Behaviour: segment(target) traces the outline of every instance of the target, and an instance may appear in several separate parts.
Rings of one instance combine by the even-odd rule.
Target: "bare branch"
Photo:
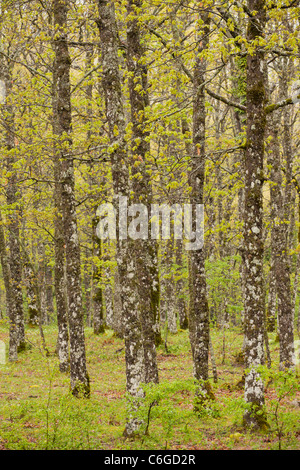
[[[230,100],[214,92],[210,89],[206,87],[206,92],[212,97],[228,105],[236,108],[239,109],[244,112],[246,111],[246,106],[245,106],[241,104]]]

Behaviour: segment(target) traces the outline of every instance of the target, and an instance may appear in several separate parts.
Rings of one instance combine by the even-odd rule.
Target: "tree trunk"
[[[145,130],[145,108],[149,103],[147,85],[147,69],[143,62],[144,51],[141,42],[137,11],[141,6],[141,0],[128,0],[127,11],[131,18],[127,23],[127,66],[129,73],[128,81],[131,109],[132,135],[132,185],[136,202],[144,204],[148,209],[149,213],[152,196],[151,180],[147,169],[147,160],[150,149],[148,139],[148,134]],[[141,324],[143,335],[145,359],[145,377],[146,383],[152,382],[157,383],[158,379],[155,339],[155,318],[158,307],[158,275],[156,245],[156,241],[150,239],[150,233],[146,240],[139,239],[135,240],[135,248],[137,268],[137,282],[139,286]],[[135,165],[138,158],[139,166]]]
[[[22,287],[22,261],[19,236],[21,219],[20,196],[18,185],[18,180],[14,164],[16,161],[14,135],[14,114],[12,105],[8,102],[12,91],[12,66],[5,61],[4,57],[2,57],[0,69],[5,87],[6,105],[2,115],[5,129],[4,136],[4,147],[7,153],[6,160],[6,165],[9,176],[7,182],[6,195],[6,199],[9,210],[7,217],[9,231],[8,236],[9,253],[8,260],[10,268],[10,314],[9,312],[10,324],[9,357],[11,361],[17,360],[17,352],[25,349],[25,336]]]
[[[194,372],[194,376],[198,384],[196,401],[200,404],[213,396],[208,380],[209,336],[209,311],[207,295],[205,264],[205,255],[204,246],[198,249],[190,251],[190,276],[189,280],[190,302],[189,320],[190,338],[193,358]],[[199,44],[195,61],[193,81],[194,102],[193,103],[193,157],[191,163],[190,183],[191,189],[190,202],[195,209],[195,205],[203,204],[204,200],[205,150],[205,132],[206,126],[205,91],[204,87],[206,68],[206,60],[203,56],[203,52],[207,49],[209,42],[210,20],[208,10],[203,10],[200,13],[203,24],[201,33],[199,35]]]
[[[50,322],[50,318],[48,313],[47,304],[47,297],[46,274],[45,251],[44,243],[38,245],[38,250],[37,248],[38,256],[38,274],[37,272],[39,290],[41,299],[41,320],[42,324],[48,325]]]
[[[269,116],[270,120],[269,125],[269,132],[272,137],[271,146],[270,164],[272,165],[271,172],[271,180],[272,184],[270,189],[273,218],[272,235],[272,263],[274,271],[278,308],[278,326],[280,350],[280,368],[293,367],[294,363],[294,347],[293,324],[293,313],[291,292],[290,269],[288,257],[288,226],[285,222],[287,218],[285,207],[282,182],[280,151],[278,136],[281,115],[280,111],[276,111]]]
[[[27,292],[27,296],[28,312],[29,318],[28,323],[32,326],[37,326],[40,320],[41,314],[38,307],[36,295],[34,287],[37,283],[36,275],[32,268],[30,264],[25,261],[24,264],[24,279],[26,287]]]
[[[121,338],[124,338],[124,329],[123,318],[122,295],[122,291],[119,270],[118,266],[114,274],[114,278],[113,301],[113,329],[116,335]],[[118,249],[119,252],[119,246]]]
[[[54,218],[54,255],[55,259],[54,274],[54,283],[56,306],[56,311],[58,330],[57,345],[56,349],[59,360],[59,368],[62,373],[69,371],[69,338],[67,312],[65,272],[65,253],[64,234],[63,215],[62,196],[61,173],[62,172],[59,148],[58,142],[55,141],[53,151],[54,175],[55,184],[53,193],[55,211]],[[56,57],[53,64],[53,94],[52,98],[53,114],[53,118],[52,123],[54,136],[58,138],[60,132],[58,114],[57,81],[58,79]]]
[[[94,334],[98,335],[105,332],[104,309],[104,299],[102,283],[102,267],[98,265],[94,266],[93,279],[93,292],[92,296],[93,304],[93,326]],[[99,262],[103,258],[102,248],[102,241],[96,235],[95,226],[95,222],[93,225],[93,255],[99,259]]]
[[[104,254],[103,259],[104,263],[104,288],[103,295],[105,306],[105,322],[108,328],[114,329],[114,319],[115,321],[114,312],[114,296],[113,283],[114,269],[111,268],[110,262],[112,259],[112,240],[103,240],[103,250]],[[122,312],[119,314],[122,315]]]
[[[175,286],[173,270],[174,258],[173,260],[174,246],[174,238],[171,232],[170,239],[165,241],[161,245],[162,252],[161,275],[161,316],[169,332],[173,334],[177,333],[176,299],[175,292]]]
[[[9,259],[6,246],[4,229],[3,224],[3,220],[1,210],[0,212],[0,255],[2,271],[4,282],[6,294],[6,309],[9,320],[10,325],[9,330],[9,342],[10,340],[9,349],[9,356],[10,360],[17,360],[17,342],[16,329],[14,325],[12,316],[13,308],[13,301],[11,291],[11,283],[10,268]]]
[[[54,297],[53,290],[53,279],[52,268],[47,263],[47,259],[45,259],[45,267],[44,265],[45,273],[45,290],[46,290],[45,294],[46,300],[45,298],[46,303],[47,315],[50,323],[53,318],[54,310],[53,295]]]
[[[268,298],[268,302],[266,320],[266,325],[267,331],[271,332],[275,331],[277,312],[277,299],[276,282],[274,272],[273,259],[271,258],[270,262],[269,285]],[[274,238],[271,232],[271,253],[272,251],[272,241]],[[272,233],[272,227],[271,230]]]
[[[188,328],[188,315],[185,296],[186,298],[185,280],[183,276],[184,267],[183,258],[183,245],[182,240],[175,240],[176,247],[175,258],[177,269],[176,294],[177,303],[176,301],[179,323],[179,328],[184,330]]]
[[[55,117],[57,121],[57,143],[62,163],[60,177],[61,187],[61,201],[63,210],[64,236],[66,259],[67,287],[68,301],[68,317],[70,341],[70,365],[71,389],[74,396],[83,396],[88,397],[90,393],[90,387],[86,364],[85,343],[84,334],[82,304],[82,296],[80,278],[80,250],[78,234],[75,199],[74,163],[70,155],[72,147],[71,133],[70,70],[70,60],[67,41],[67,20],[68,4],[61,0],[54,0],[53,5],[55,32],[54,46],[55,58],[54,68],[55,110]]]
[[[263,412],[264,398],[264,387],[257,368],[264,363],[264,300],[263,277],[263,246],[262,235],[263,225],[262,221],[263,215],[262,195],[263,177],[264,142],[265,128],[266,123],[265,104],[264,51],[256,49],[247,56],[247,144],[244,163],[245,175],[244,228],[244,259],[245,281],[244,311],[245,315],[244,325],[245,343],[245,365],[247,372],[245,376],[245,400],[249,407],[244,415],[244,421],[246,425],[258,428],[265,426],[265,417]],[[258,40],[264,31],[266,16],[264,0],[248,0],[248,8],[252,15],[248,21],[247,38],[249,44]]]
[[[65,258],[62,211],[62,209],[60,175],[60,168],[59,155],[56,154],[54,164],[55,192],[54,197],[56,210],[54,223],[55,231],[55,238],[54,242],[55,256],[54,279],[56,306],[57,323],[58,327],[57,350],[59,361],[59,368],[61,372],[67,372],[69,369],[69,339],[66,298],[65,291],[65,278],[64,274]]]
[[[120,79],[116,23],[113,4],[106,0],[98,0],[99,15],[98,24],[101,42],[103,78],[102,83],[105,97],[106,113],[108,123],[110,144],[112,149],[111,154],[111,164],[114,196],[129,195],[129,174],[126,160],[127,154],[127,147],[125,139],[125,124],[121,83]],[[133,240],[122,239],[117,226],[116,256],[118,265],[117,275],[119,279],[120,295],[122,304],[125,347],[126,377],[126,386],[128,394],[131,398],[124,435],[132,436],[139,430],[140,422],[135,415],[137,403],[135,399],[143,396],[141,385],[145,380],[144,365],[144,353],[142,333],[139,314],[139,301],[136,282],[137,276],[134,252],[135,248]]]

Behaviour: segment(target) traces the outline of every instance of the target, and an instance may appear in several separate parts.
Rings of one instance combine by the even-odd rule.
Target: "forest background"
[[[37,1],[1,1],[0,25],[1,165],[0,170],[1,345],[6,349],[1,366],[2,435],[3,447],[61,448],[115,446],[119,437],[142,446],[223,446],[219,439],[223,431],[228,438],[228,446],[273,446],[299,448],[299,384],[298,379],[300,318],[299,313],[300,182],[299,177],[299,1],[248,0],[239,2],[130,0],[89,2],[54,0]],[[204,204],[204,247],[187,252],[184,241],[172,236],[155,240],[100,240],[96,232],[99,204],[115,201],[120,194],[149,208],[151,204]],[[117,419],[117,431],[93,421],[100,408],[93,382],[101,377],[100,390],[110,386],[113,367],[118,391],[123,390],[121,418],[115,409],[109,413],[112,427]],[[21,394],[23,372],[48,386],[36,396],[45,401],[36,406]],[[177,357],[177,377],[164,377],[162,362]],[[91,418],[79,440],[75,423],[84,416]],[[52,400],[54,379],[63,384],[63,393]],[[247,437],[249,431],[258,433],[254,445]],[[122,371],[113,354],[121,355]],[[102,358],[96,368],[92,355]],[[232,380],[225,380],[228,365]],[[11,398],[18,400],[16,407],[11,407]],[[175,405],[173,395],[182,397]],[[153,418],[155,431],[149,432]]]

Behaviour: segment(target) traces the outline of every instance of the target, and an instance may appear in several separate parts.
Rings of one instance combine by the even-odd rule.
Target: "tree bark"
[[[190,338],[193,360],[194,376],[198,386],[196,394],[196,401],[201,407],[201,403],[213,397],[208,380],[209,336],[209,308],[208,304],[205,267],[205,252],[204,247],[190,251],[190,276],[189,281],[190,303],[189,318]],[[200,10],[200,17],[203,23],[201,33],[198,33],[198,39],[199,43],[195,62],[193,80],[193,91],[194,95],[193,108],[193,157],[191,163],[190,183],[191,189],[190,202],[193,206],[204,203],[205,149],[205,138],[206,120],[205,97],[205,76],[207,64],[202,52],[207,49],[209,42],[210,19],[208,10]]]
[[[113,4],[106,0],[98,0],[99,17],[98,22],[101,44],[103,77],[102,86],[104,91],[109,138],[111,147],[111,165],[114,195],[117,197],[121,195],[125,196],[129,195],[129,175],[127,157],[127,146],[125,138],[125,123],[117,43],[117,30]],[[125,348],[126,376],[126,389],[131,398],[124,435],[132,436],[140,429],[140,421],[136,418],[135,413],[138,399],[144,395],[141,385],[145,380],[144,364],[145,360],[144,355],[143,339],[139,313],[139,298],[137,294],[137,270],[134,252],[135,248],[132,240],[122,238],[117,227],[116,255],[117,261],[117,275],[119,279],[120,295],[122,305]]]
[[[59,160],[59,155],[55,153],[54,164],[55,192],[54,191],[55,217],[54,222],[55,232],[54,247],[55,255],[54,280],[56,307],[57,323],[58,327],[57,350],[59,361],[59,368],[61,372],[67,372],[69,369],[69,339],[66,298],[65,271],[65,259],[64,238],[62,212],[61,187],[60,179],[61,169],[61,164]]]
[[[85,343],[83,321],[81,284],[80,279],[80,250],[78,234],[75,200],[74,162],[70,155],[72,147],[71,132],[72,132],[70,90],[70,59],[67,41],[67,21],[68,3],[61,0],[53,0],[54,23],[56,30],[53,44],[55,53],[54,76],[55,93],[56,99],[55,116],[57,120],[58,135],[56,136],[60,157],[62,162],[60,178],[61,188],[61,200],[63,212],[64,235],[66,262],[68,305],[68,318],[70,341],[70,365],[71,389],[74,396],[83,396],[88,397],[90,393],[90,387],[86,364]]]
[[[54,175],[54,195],[53,193],[55,211],[54,218],[54,256],[55,260],[54,271],[54,283],[56,307],[56,311],[58,330],[57,345],[56,349],[59,360],[59,368],[62,373],[69,371],[69,339],[66,296],[65,269],[65,252],[64,233],[63,216],[62,193],[61,176],[62,170],[59,146],[56,141],[59,137],[60,131],[58,111],[57,80],[58,82],[57,60],[55,56],[53,66],[53,92],[52,97],[53,115],[52,124],[55,141],[53,151]]]
[[[38,326],[41,316],[41,312],[39,310],[34,286],[37,285],[36,275],[32,268],[30,264],[25,261],[24,264],[24,279],[26,287],[27,292],[27,296],[28,312],[29,318],[28,323],[33,326]]]
[[[54,310],[54,304],[53,299],[54,295],[53,290],[53,277],[52,268],[47,263],[47,259],[44,260],[45,278],[45,291],[46,289],[45,296],[46,306],[48,319],[50,323],[53,318]]]
[[[246,113],[247,121],[246,133],[247,137],[247,143],[244,166],[245,170],[244,231],[244,256],[245,282],[244,310],[245,314],[244,326],[245,342],[245,365],[247,372],[245,376],[245,400],[249,407],[244,414],[245,425],[260,428],[266,425],[263,409],[264,401],[264,387],[257,368],[264,363],[264,300],[263,277],[263,243],[262,238],[263,222],[263,205],[262,197],[263,175],[264,143],[265,128],[266,124],[265,97],[264,53],[256,47],[252,54],[247,54],[247,109]],[[252,15],[248,20],[247,39],[250,45],[263,35],[266,21],[265,0],[248,0],[248,9]]]
[[[183,254],[183,244],[182,240],[175,240],[175,247],[176,251],[175,254],[175,259],[177,268],[176,295],[176,299],[177,299],[176,303],[178,315],[179,323],[179,328],[184,330],[188,328],[188,314],[185,296],[186,298],[186,293],[187,294],[185,286],[185,280],[183,276],[184,267]]]
[[[283,185],[281,169],[281,162],[278,136],[281,111],[277,110],[269,116],[269,133],[272,137],[271,145],[270,165],[272,165],[271,172],[271,186],[270,190],[271,196],[272,212],[274,216],[272,230],[272,267],[274,271],[278,308],[278,325],[280,352],[280,369],[289,368],[294,366],[294,346],[293,323],[293,313],[291,292],[290,269],[288,257],[288,225],[284,222],[288,220],[287,215],[286,206],[284,202]]]
[[[148,171],[147,160],[150,148],[148,140],[148,134],[145,129],[146,125],[146,107],[149,103],[147,84],[147,68],[143,61],[144,50],[143,49],[137,11],[141,6],[141,0],[128,0],[127,7],[127,12],[131,19],[127,21],[127,66],[129,74],[128,82],[131,108],[132,136],[132,184],[135,202],[144,204],[148,209],[149,215],[152,198],[151,180]],[[152,382],[157,383],[158,379],[155,339],[155,318],[158,307],[158,275],[156,245],[156,240],[151,240],[149,232],[146,240],[139,239],[135,241],[135,248],[137,271],[137,282],[139,286],[140,308],[141,321],[143,336],[145,359],[145,377],[146,383]],[[139,166],[135,165],[138,158]]]
[[[98,335],[105,332],[104,307],[104,301],[103,288],[101,284],[103,282],[102,277],[102,267],[97,265],[93,267],[93,289],[92,293],[93,309],[93,326],[94,334]],[[103,259],[102,246],[102,241],[97,237],[95,228],[96,228],[95,220],[94,219],[93,230],[93,255],[99,259],[99,260]]]
[[[171,232],[170,239],[165,241],[161,245],[162,254],[161,255],[162,259],[161,268],[161,293],[160,312],[163,323],[171,334],[176,334],[177,332],[176,300],[175,293],[175,286],[173,270],[174,258],[173,260],[174,248],[174,238]]]
[[[8,254],[6,245],[4,228],[3,225],[3,220],[1,210],[0,213],[0,255],[2,271],[5,288],[6,298],[6,311],[9,319],[10,325],[9,331],[10,343],[10,347],[9,352],[10,356],[10,360],[17,360],[17,343],[16,330],[12,322],[11,317],[13,309],[13,301],[11,291],[11,284],[10,267]]]
[[[7,216],[8,228],[8,241],[9,251],[8,260],[10,268],[10,299],[11,297],[9,317],[10,321],[9,358],[12,361],[17,360],[17,353],[25,348],[25,336],[22,285],[22,261],[20,245],[20,228],[21,218],[20,195],[18,184],[18,177],[14,165],[16,161],[14,134],[14,112],[13,107],[9,102],[10,96],[12,92],[12,65],[5,60],[3,55],[0,65],[0,71],[5,88],[6,101],[5,102],[5,109],[3,106],[2,116],[4,127],[4,140],[3,145],[6,152],[6,165],[9,177],[8,176],[6,191],[6,199],[9,211]]]

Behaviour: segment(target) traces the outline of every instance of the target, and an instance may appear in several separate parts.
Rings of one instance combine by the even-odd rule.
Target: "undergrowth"
[[[213,382],[212,370],[210,381],[215,398],[195,413],[194,405],[196,385],[192,377],[192,362],[187,331],[180,331],[175,335],[169,335],[167,353],[164,346],[158,347],[159,385],[144,385],[145,398],[140,402],[136,414],[142,425],[134,439],[124,439],[123,434],[126,421],[126,409],[128,402],[126,394],[124,348],[122,339],[115,337],[110,329],[100,336],[95,336],[90,328],[86,328],[87,360],[91,382],[91,397],[87,399],[75,399],[70,392],[68,374],[59,373],[58,361],[55,351],[57,331],[55,326],[45,326],[44,330],[50,356],[46,357],[40,344],[39,333],[36,328],[27,328],[26,336],[31,348],[23,352],[16,363],[0,364],[0,449],[54,450],[79,449],[300,449],[300,403],[299,380],[296,373],[278,371],[278,344],[270,338],[272,357],[272,368],[263,367],[261,372],[265,385],[265,406],[269,427],[265,433],[254,433],[243,428],[242,419],[245,408],[243,397],[243,388],[238,385],[243,375],[243,365],[237,360],[242,346],[242,334],[239,329],[227,330],[224,342],[224,331],[212,330],[212,338],[218,373],[218,383]],[[6,325],[0,325],[0,340],[7,344],[8,339]],[[224,358],[224,344],[227,350]]]

